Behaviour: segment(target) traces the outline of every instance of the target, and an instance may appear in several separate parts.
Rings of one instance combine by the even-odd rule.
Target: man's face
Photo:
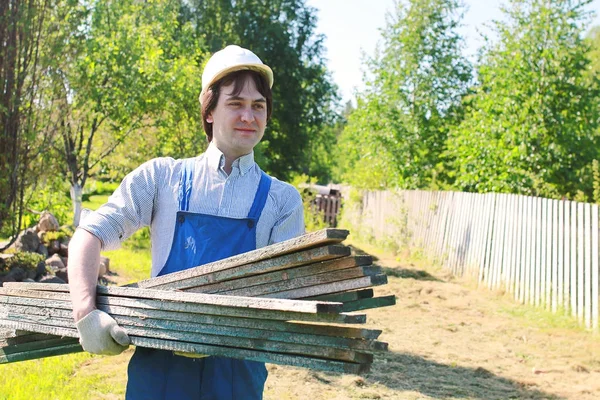
[[[263,136],[267,119],[267,109],[266,100],[256,88],[254,80],[247,78],[242,90],[236,97],[232,93],[235,84],[222,87],[216,107],[208,116],[206,121],[213,124],[213,141],[229,160],[233,160],[251,152]]]

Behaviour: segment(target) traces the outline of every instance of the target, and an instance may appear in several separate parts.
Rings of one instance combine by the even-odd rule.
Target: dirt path
[[[585,400],[600,399],[600,336],[570,328],[552,327],[562,319],[518,305],[499,294],[471,287],[465,282],[459,282],[440,270],[404,265],[379,253],[377,264],[385,267],[390,277],[388,285],[376,293],[383,295],[396,294],[397,306],[368,311],[368,325],[385,330],[380,339],[390,344],[390,352],[377,358],[371,372],[363,377],[315,372],[290,367],[270,366],[265,398],[269,400],[302,399],[505,399],[570,399]]]

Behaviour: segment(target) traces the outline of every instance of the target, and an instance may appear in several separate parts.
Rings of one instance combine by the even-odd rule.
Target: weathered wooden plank
[[[358,300],[344,303],[343,308],[344,312],[349,312],[362,310],[383,307],[396,305],[396,299],[395,295],[388,295],[390,296],[385,296]]]
[[[129,336],[136,336],[160,339],[174,340],[211,345],[285,353],[300,354],[314,357],[363,363],[371,363],[373,355],[352,350],[318,345],[298,343],[288,343],[274,340],[266,337],[258,339],[229,335],[225,335],[223,330],[218,334],[209,334],[198,332],[203,329],[196,324],[150,319],[141,320],[134,318],[116,316],[117,321]],[[22,315],[2,315],[2,320],[16,321],[24,323],[50,326],[71,329],[75,329],[75,325],[72,319],[55,318],[51,320],[41,317]]]
[[[571,257],[569,269],[570,271],[569,293],[571,315],[576,318],[577,314],[577,244],[577,202],[570,201],[570,214],[571,218],[570,225],[571,234],[570,232],[571,244],[570,253]]]
[[[263,297],[270,293],[274,293],[312,286],[319,285],[361,277],[378,275],[382,273],[381,267],[375,266],[368,266],[366,267],[355,267],[321,274],[302,277],[243,288],[226,292],[227,295],[240,296],[249,296],[254,297],[259,296]]]
[[[296,289],[264,295],[264,298],[301,298],[320,295],[328,293],[333,293],[364,288],[373,286],[382,285],[387,283],[387,275],[375,275],[330,283],[303,288]],[[322,316],[327,314],[318,314]]]
[[[190,278],[178,280],[174,282],[160,284],[148,283],[143,287],[158,289],[171,289],[184,290],[188,288],[196,287],[211,283],[250,276],[289,268],[342,257],[350,256],[351,252],[350,247],[339,245],[331,245],[307,250],[299,253],[293,253],[274,258],[236,267],[213,271],[205,272],[205,266],[195,267],[196,276]],[[311,253],[308,256],[304,253]]]
[[[28,332],[27,334],[23,334],[11,337],[0,339],[0,342],[3,346],[20,344],[37,341],[42,341],[46,340],[57,339],[58,337],[50,335],[41,334]],[[1,307],[5,306],[0,306]]]
[[[69,343],[67,344],[22,352],[18,353],[4,354],[0,354],[0,364],[8,363],[31,360],[54,356],[69,354],[84,351],[78,343]]]
[[[247,311],[253,310],[297,312],[302,313],[339,313],[343,305],[338,303],[305,301],[301,300],[275,299],[269,299],[194,293],[185,293],[173,291],[124,287],[110,287],[97,285],[97,296],[104,295],[124,298],[158,300],[168,302],[176,302],[226,308],[242,308]],[[59,300],[71,300],[64,285],[58,285],[55,292],[35,290],[37,283],[13,283],[0,289],[0,295],[54,299]],[[20,287],[33,289],[19,289]]]
[[[387,350],[387,344],[379,341],[358,339],[350,337],[344,337],[336,332],[337,326],[329,327],[315,326],[320,329],[309,330],[307,326],[302,326],[302,332],[292,331],[294,324],[288,323],[280,324],[277,330],[273,330],[259,322],[254,321],[241,326],[231,326],[240,321],[223,321],[223,319],[212,319],[192,314],[155,311],[137,312],[128,308],[114,307],[105,310],[122,326],[154,327],[158,329],[166,329],[215,335],[229,336],[294,343],[308,344],[318,346],[326,346],[364,351],[369,352]],[[6,319],[23,321],[53,326],[57,325],[68,328],[74,325],[69,311],[45,308],[23,307],[16,306],[10,308],[0,307],[0,314]],[[45,336],[49,338],[57,339],[57,336]]]
[[[542,241],[541,237],[542,233],[541,225],[542,215],[542,198],[536,196],[535,203],[536,209],[535,216],[536,226],[535,241],[535,266],[532,277],[532,288],[533,298],[531,303],[537,306],[540,302],[541,274],[541,262],[542,246],[541,248]]]
[[[191,353],[206,354],[217,356],[284,365],[302,367],[317,370],[353,374],[362,374],[368,372],[370,368],[371,363],[360,364],[348,362],[306,357],[304,356],[235,348],[199,344],[172,340],[145,338],[133,337],[132,340],[138,346]]]
[[[58,345],[79,344],[78,340],[74,338],[68,338],[64,339],[59,337],[54,336],[54,339],[48,339],[42,340],[32,341],[25,343],[13,344],[5,346],[0,348],[0,356],[4,356],[17,353],[26,352],[52,347],[56,347]]]
[[[583,283],[583,315],[586,328],[591,330],[592,326],[592,301],[591,297],[592,293],[592,275],[591,271],[592,259],[592,250],[591,219],[591,204],[588,203],[584,205],[584,248]]]
[[[276,353],[254,350],[241,349],[176,341],[176,340],[155,339],[136,336],[131,336],[132,345],[144,347],[182,352],[203,354],[279,364],[296,366],[327,371],[357,374],[368,372],[371,363],[361,364],[349,362],[327,360],[295,355]],[[7,326],[25,330],[73,337],[77,337],[77,331],[72,329],[51,327],[47,326],[9,321],[0,321],[0,326]]]
[[[584,272],[585,252],[584,239],[585,235],[584,224],[584,203],[578,203],[577,214],[578,219],[577,224],[578,224],[577,228],[578,253],[577,272],[577,291],[576,289],[577,297],[577,317],[580,323],[584,323]]]
[[[271,330],[291,333],[363,339],[377,339],[381,333],[381,330],[367,329],[335,325],[321,325],[271,320],[259,320],[248,318],[243,318],[207,315],[147,309],[142,309],[105,305],[98,305],[99,309],[113,315],[119,315],[140,318],[154,318],[168,320],[237,327]],[[50,318],[71,318],[72,310],[40,306],[29,306],[10,304],[5,310],[24,314],[44,316]],[[29,333],[26,337],[39,335],[42,339],[53,337],[46,335]],[[13,340],[21,339],[18,337]]]
[[[198,314],[218,315],[234,317],[278,320],[284,321],[292,320],[297,321],[331,323],[366,323],[366,316],[362,314],[353,315],[328,313],[322,314],[316,314],[281,311],[255,310],[250,313],[250,309],[212,306],[200,304],[174,302],[161,300],[109,297],[100,295],[97,299],[97,305],[107,305],[169,311],[186,312]],[[28,298],[13,296],[0,296],[0,304],[12,304],[60,308],[70,310],[72,309],[70,301],[65,296],[61,299],[33,298]]]
[[[559,225],[558,220],[559,200],[551,200],[552,210],[553,215],[552,226],[552,270],[551,274],[552,294],[552,302],[551,306],[554,313],[558,310],[558,269],[559,261],[558,256],[559,252],[558,248],[559,244]]]
[[[341,258],[315,263],[293,268],[288,268],[268,273],[244,277],[187,289],[185,291],[204,293],[220,293],[227,292],[256,285],[265,284],[309,276],[339,270],[360,266],[367,266],[372,264],[372,258],[369,256],[354,256]]]
[[[565,266],[565,258],[568,258],[568,255],[566,243],[568,242],[568,236],[566,235],[565,220],[565,202],[562,200],[557,201],[558,207],[558,248],[557,263],[558,261],[557,270],[557,308],[560,307],[567,309],[565,305],[564,298],[565,298],[564,293],[565,271],[564,264]]]
[[[546,298],[547,274],[547,250],[548,218],[549,218],[548,214],[547,199],[543,198],[540,198],[541,204],[541,213],[540,224],[541,228],[540,235],[540,249],[541,253],[540,266],[540,273],[538,277],[539,283],[539,304],[543,307],[547,307]]]
[[[333,243],[338,243],[346,239],[349,233],[347,230],[337,229],[325,229],[318,231],[309,233],[290,240],[271,245],[245,253],[203,265],[199,269],[198,267],[138,282],[134,285],[138,287],[158,287],[170,283],[184,280],[198,276],[243,265],[250,264],[311,248]]]
[[[355,291],[350,291],[338,293],[316,296],[304,298],[306,300],[315,300],[337,302],[346,303],[344,302],[354,301],[362,299],[371,298],[374,296],[374,292],[372,288],[367,289],[363,289]]]
[[[592,294],[592,329],[596,332],[600,331],[599,322],[600,313],[599,306],[599,288],[600,284],[599,249],[599,218],[598,205],[592,205],[591,224],[591,235],[592,239],[591,241],[592,251],[591,282],[592,286],[591,290]]]

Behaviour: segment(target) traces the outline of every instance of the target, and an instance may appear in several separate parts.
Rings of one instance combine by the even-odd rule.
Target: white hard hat
[[[273,73],[270,67],[266,65],[251,51],[236,45],[230,45],[217,52],[210,58],[205,67],[202,76],[202,90],[200,96],[200,102],[202,102],[202,98],[207,89],[215,82],[231,72],[242,70],[253,70],[258,72],[265,76],[271,88],[273,84]]]

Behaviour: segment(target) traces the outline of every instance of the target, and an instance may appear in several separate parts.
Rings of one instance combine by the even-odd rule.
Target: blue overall
[[[129,363],[126,399],[132,400],[143,399],[190,399],[213,400],[261,399],[267,374],[264,363],[219,357],[191,358],[176,355],[170,351],[152,349],[137,347]],[[271,184],[271,179],[263,171],[248,217],[244,219],[239,219],[188,212],[195,166],[192,159],[184,161],[179,191],[179,205],[171,250],[164,267],[160,271],[159,276],[215,261],[256,249],[256,225],[264,207]]]

